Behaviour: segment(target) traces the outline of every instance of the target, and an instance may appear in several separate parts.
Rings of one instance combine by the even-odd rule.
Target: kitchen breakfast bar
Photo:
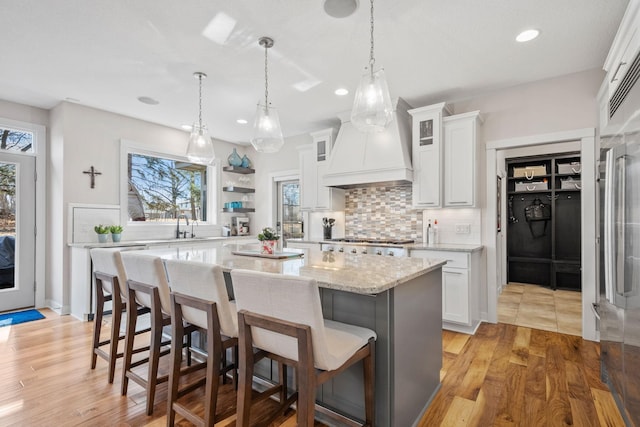
[[[217,246],[195,245],[191,247],[152,249],[143,252],[169,259],[179,259],[219,264],[224,269],[228,291],[233,294],[229,273],[233,268],[315,278],[320,289],[323,314],[325,318],[369,328],[377,332],[375,384],[376,426],[410,426],[416,424],[440,386],[440,371],[442,364],[442,308],[441,267],[447,261],[416,258],[396,258],[371,255],[338,253],[309,250],[302,256],[292,256],[280,259],[271,259],[237,254],[237,246]],[[362,365],[356,364],[317,389],[317,404],[321,407],[356,420],[364,419],[364,401]],[[276,365],[264,364],[255,371],[262,377],[277,379]]]

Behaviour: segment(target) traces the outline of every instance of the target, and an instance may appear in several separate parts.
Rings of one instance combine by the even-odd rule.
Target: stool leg
[[[216,332],[209,328],[207,340],[207,351],[206,382],[205,404],[204,421],[204,426],[213,426],[215,422],[215,418],[217,406],[217,400],[219,385],[220,369],[222,356],[221,353],[223,350],[218,337],[217,341],[213,335]]]
[[[375,424],[375,396],[374,392],[375,386],[375,340],[370,340],[368,345],[371,353],[363,359],[364,377],[365,410],[365,426],[373,427]]]
[[[123,373],[121,391],[121,395],[126,395],[128,387],[128,378],[127,373],[131,368],[133,349],[135,334],[135,329],[137,321],[137,308],[135,302],[135,294],[130,291],[128,301],[129,301],[127,315],[127,324],[125,334],[125,347],[123,361]]]
[[[96,350],[99,346],[101,329],[102,324],[104,307],[105,301],[103,288],[102,284],[102,280],[96,278],[96,311],[94,319],[94,328],[92,348],[91,369],[95,369],[97,361],[97,355]]]
[[[184,334],[183,322],[180,320],[173,321],[176,319],[182,319],[182,314],[181,309],[177,304],[173,303],[172,309],[175,317],[172,320],[172,331],[171,350],[172,368],[169,379],[169,391],[167,407],[167,426],[170,427],[174,426],[176,413],[173,406],[178,397],[178,392],[181,368],[182,356],[182,338]]]
[[[109,359],[109,369],[108,373],[109,383],[112,384],[114,380],[119,340],[120,334],[121,320],[123,308],[120,293],[117,287],[117,282],[113,285],[115,290],[112,296],[112,326],[110,342]]]
[[[161,342],[162,342],[162,312],[156,303],[151,313],[151,320],[152,326],[150,347],[147,386],[147,402],[146,407],[147,415],[151,415],[153,413],[153,409],[157,380],[157,376],[159,363]]]
[[[301,427],[313,427],[314,423],[315,405],[316,381],[315,371],[313,357],[313,350],[310,333],[306,330],[299,330],[297,338],[298,340],[298,363],[296,372],[298,396],[297,415],[298,425]]]
[[[237,402],[237,417],[236,426],[241,427],[248,427],[250,420],[250,411],[252,388],[252,382],[254,365],[254,361],[252,345],[252,339],[250,327],[246,326],[244,320],[244,315],[238,314],[239,326],[239,372]]]

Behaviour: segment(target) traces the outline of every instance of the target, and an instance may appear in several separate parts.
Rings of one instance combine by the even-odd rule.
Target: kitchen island
[[[160,256],[165,259],[180,259],[222,265],[229,291],[232,295],[229,272],[234,269],[244,269],[289,275],[312,277],[317,280],[320,289],[324,318],[369,328],[377,332],[376,351],[376,424],[380,426],[410,426],[416,424],[440,386],[440,371],[442,364],[442,305],[441,268],[446,260],[382,257],[371,255],[334,253],[309,250],[301,257],[282,259],[267,259],[233,254],[235,246],[213,247],[199,246],[147,250],[142,252]],[[362,382],[362,366],[357,364],[318,388],[317,399],[319,406],[357,420],[364,419],[364,402]],[[273,365],[256,371],[266,377],[278,378]]]

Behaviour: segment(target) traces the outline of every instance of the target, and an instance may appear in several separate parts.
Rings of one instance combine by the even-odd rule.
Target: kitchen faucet
[[[183,214],[177,216],[176,233],[176,237],[178,240],[181,236],[182,233],[182,237],[186,238],[187,231],[182,232],[181,233],[179,223],[180,225],[180,218],[184,218],[187,226],[189,225],[189,221],[187,216]]]

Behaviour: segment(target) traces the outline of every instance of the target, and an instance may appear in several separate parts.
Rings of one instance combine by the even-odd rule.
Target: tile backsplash
[[[481,216],[481,209],[473,208],[458,208],[448,209],[445,208],[441,209],[428,209],[423,211],[423,224],[426,234],[426,228],[429,220],[433,223],[437,219],[438,227],[439,243],[458,244],[481,244],[481,231],[482,227]],[[464,232],[458,232],[458,228],[464,229]]]
[[[345,235],[352,237],[389,238],[413,239],[417,241],[422,241],[423,233],[423,211],[412,209],[412,185],[397,186],[380,186],[356,188],[345,191]]]

